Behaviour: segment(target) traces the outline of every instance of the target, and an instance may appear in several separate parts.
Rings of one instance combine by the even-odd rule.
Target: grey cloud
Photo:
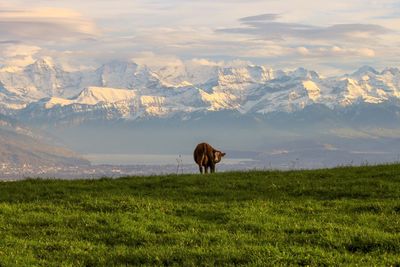
[[[268,21],[274,18],[273,14],[265,14],[257,16],[241,18],[242,27],[218,29],[217,32],[235,34],[253,35],[263,39],[268,39],[272,40],[290,38],[310,39],[315,40],[336,40],[340,41],[349,40],[359,40],[366,37],[371,37],[373,38],[379,35],[383,35],[391,32],[392,31],[380,25],[372,24],[337,24],[325,27],[296,23],[289,23],[274,21]]]
[[[217,32],[236,34],[240,34],[253,35],[265,39],[275,40],[293,36],[300,37],[306,33],[310,33],[319,29],[309,25],[301,24],[290,23],[272,22],[264,22],[252,21],[243,23],[247,27],[228,28],[222,29],[218,29]]]
[[[281,16],[278,14],[260,14],[262,15],[250,16],[241,18],[238,20],[244,22],[255,21],[272,21],[276,20]]]
[[[22,43],[20,41],[16,40],[0,40],[0,44],[17,44]]]
[[[307,36],[313,38],[331,39],[334,38],[352,38],[352,34],[357,33],[367,34],[371,37],[386,34],[391,32],[390,30],[382,26],[374,24],[337,24],[328,27],[315,29],[304,33],[306,37]],[[358,39],[358,36],[354,36],[355,39]]]

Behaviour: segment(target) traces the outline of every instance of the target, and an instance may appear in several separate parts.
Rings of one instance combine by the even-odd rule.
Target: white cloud
[[[146,65],[152,67],[173,66],[183,66],[183,61],[178,58],[174,56],[170,55],[160,55],[150,51],[144,51],[146,52],[137,53],[131,60],[142,65]]]
[[[202,66],[221,67],[241,67],[250,65],[253,63],[250,61],[242,60],[238,59],[225,61],[224,60],[216,61],[211,60],[202,58],[200,59],[197,58],[185,61],[185,65],[193,65]]]
[[[3,59],[2,62],[4,65],[16,67],[21,67],[25,66],[34,62],[35,60],[34,56],[41,50],[41,48],[37,46],[23,45],[8,45],[2,47],[0,54]]]
[[[355,57],[365,57],[372,58],[376,56],[375,50],[368,48],[361,47],[355,48],[346,48],[338,46],[333,46],[331,47],[314,47],[310,48],[302,47],[298,47],[296,50],[298,54],[304,57],[314,57],[321,58],[338,57],[344,57],[348,58]]]
[[[206,66],[220,66],[224,64],[224,62],[222,61],[216,62],[218,61],[213,61],[208,59],[200,58],[193,58],[195,59],[191,59],[190,61],[192,64]]]
[[[38,52],[41,48],[37,46],[21,45],[10,45],[2,49],[1,54],[5,57],[9,57],[26,56],[30,56]]]

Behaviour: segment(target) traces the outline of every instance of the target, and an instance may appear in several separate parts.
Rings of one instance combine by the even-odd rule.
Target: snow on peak
[[[95,71],[96,80],[97,84],[88,84],[89,87],[94,85],[103,87],[122,88],[142,88],[140,89],[147,88],[149,83],[155,84],[160,82],[155,76],[150,69],[145,66],[140,66],[133,62],[127,61],[112,61],[103,65]]]
[[[77,103],[81,104],[94,105],[98,103],[103,102],[114,103],[122,101],[128,101],[136,96],[136,92],[132,90],[112,88],[98,87],[88,87],[79,94],[75,101]]]
[[[202,100],[209,104],[208,110],[213,111],[221,110],[225,109],[240,108],[240,107],[237,103],[237,97],[233,95],[226,93],[222,92],[218,92],[210,94],[202,90],[201,89],[200,93]]]
[[[53,60],[52,58],[48,57],[45,57],[38,59],[32,64],[30,65],[34,68],[41,69],[52,69],[56,67],[56,65]]]
[[[320,88],[312,81],[303,81],[303,85],[307,92],[310,99],[314,101],[318,100],[319,99],[321,95]]]
[[[4,66],[0,68],[0,72],[16,73],[22,70],[24,68],[17,66]]]
[[[121,72],[125,72],[128,70],[135,70],[139,67],[138,66],[136,63],[129,61],[115,60],[113,60],[109,62],[102,65],[99,69],[99,70],[104,71]]]
[[[44,106],[46,109],[50,109],[56,106],[65,106],[70,105],[74,103],[74,101],[67,99],[56,97],[51,97],[51,98],[47,100],[44,104]]]
[[[300,67],[293,71],[288,74],[297,78],[304,79],[319,79],[320,76],[319,75],[317,72],[310,70],[308,70],[302,67]]]
[[[95,105],[101,103],[116,103],[120,102],[129,101],[135,98],[137,94],[132,90],[111,88],[97,87],[88,87],[82,91],[79,95],[74,98],[68,99],[61,98],[57,97],[53,97],[48,100],[45,104],[45,108],[49,109],[57,105],[63,106],[75,104],[88,105]]]

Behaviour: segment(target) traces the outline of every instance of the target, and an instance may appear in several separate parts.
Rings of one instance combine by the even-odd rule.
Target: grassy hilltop
[[[57,180],[30,180],[0,183],[0,266],[73,266],[164,265],[263,265],[338,265],[381,266],[400,265],[400,165],[367,167],[350,167],[325,170],[278,172],[232,172],[205,176],[195,175],[136,177],[117,179],[67,181]]]

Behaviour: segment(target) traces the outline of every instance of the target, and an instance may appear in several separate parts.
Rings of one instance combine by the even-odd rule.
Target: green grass
[[[221,173],[206,176],[194,175],[139,177],[111,179],[68,181],[58,180],[30,180],[0,183],[0,266],[88,266],[171,265],[183,266],[248,265],[252,266],[289,265],[336,266],[340,265],[377,266],[400,266],[400,165],[349,167],[326,170],[278,172],[243,172]]]

